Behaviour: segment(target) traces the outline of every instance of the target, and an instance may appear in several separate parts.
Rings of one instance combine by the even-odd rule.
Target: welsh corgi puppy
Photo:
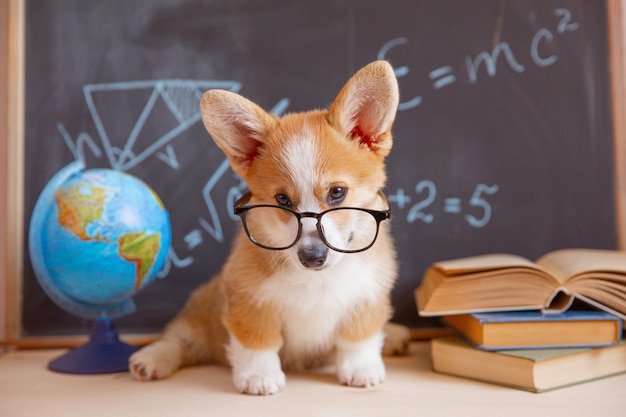
[[[399,100],[398,86],[392,67],[386,61],[375,61],[357,72],[344,86],[329,109],[290,114],[277,119],[252,102],[235,93],[219,90],[206,91],[201,100],[201,113],[205,127],[217,145],[227,156],[234,171],[246,181],[250,191],[235,204],[235,213],[241,218],[242,228],[220,273],[195,291],[182,311],[167,325],[161,338],[132,355],[128,362],[131,372],[139,381],[166,378],[183,366],[211,362],[230,365],[235,388],[242,393],[265,395],[279,393],[285,386],[285,370],[299,371],[334,364],[339,382],[348,386],[366,387],[380,384],[385,379],[385,367],[380,353],[388,331],[386,351],[402,350],[408,340],[409,330],[401,326],[384,327],[392,314],[390,293],[397,277],[396,253],[390,232],[390,206],[382,191],[386,181],[385,159],[392,147],[392,127]]]

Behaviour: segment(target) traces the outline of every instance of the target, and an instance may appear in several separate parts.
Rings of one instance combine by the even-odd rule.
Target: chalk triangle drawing
[[[191,126],[202,119],[199,110],[199,101],[204,91],[217,88],[238,92],[241,87],[240,83],[233,81],[192,80],[171,79],[167,80],[134,81],[111,83],[91,84],[83,86],[83,94],[108,160],[113,169],[125,171],[132,168],[151,156],[160,152]],[[98,109],[94,96],[98,94],[103,94],[122,91],[127,93],[148,94],[145,104],[127,137],[117,138],[110,138],[102,116],[102,109]],[[134,146],[149,117],[159,116],[152,113],[164,107],[156,105],[162,101],[177,123],[170,129],[161,135],[150,139],[150,144],[142,149],[136,150]],[[166,149],[164,154],[158,153],[169,157],[174,156],[168,163],[176,161],[174,151]]]

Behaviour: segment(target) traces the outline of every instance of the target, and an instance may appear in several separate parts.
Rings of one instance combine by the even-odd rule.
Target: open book
[[[538,310],[545,312],[562,312],[569,309],[575,297],[602,310],[626,319],[626,252],[594,249],[562,249],[546,254],[534,262],[520,256],[508,254],[491,254],[438,262],[432,265],[426,272],[419,287],[415,291],[419,314],[423,316],[431,316],[493,311]]]

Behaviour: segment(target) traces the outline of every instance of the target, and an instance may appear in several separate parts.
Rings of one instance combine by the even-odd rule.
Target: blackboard
[[[618,247],[605,2],[578,0],[497,1],[409,0],[227,1],[108,1],[52,0],[44,2],[26,1],[25,148],[25,229],[37,197],[48,180],[61,168],[80,158],[87,166],[120,169],[141,178],[155,189],[170,212],[174,232],[170,258],[162,277],[135,298],[138,311],[115,322],[121,332],[156,332],[181,307],[190,292],[220,269],[239,223],[230,215],[232,203],[244,188],[199,122],[198,95],[208,88],[224,88],[239,92],[277,114],[328,106],[344,82],[360,67],[378,58],[388,59],[395,67],[401,90],[401,103],[394,130],[394,146],[388,164],[389,181],[385,191],[392,201],[393,231],[399,251],[400,277],[393,294],[397,321],[419,327],[434,324],[418,317],[412,291],[432,261],[487,252],[512,252],[532,258],[559,247]],[[86,333],[91,324],[57,308],[39,288],[25,247],[22,316],[23,336],[37,336]]]

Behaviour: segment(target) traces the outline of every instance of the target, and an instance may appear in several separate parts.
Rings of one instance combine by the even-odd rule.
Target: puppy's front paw
[[[337,345],[337,377],[341,383],[349,386],[362,387],[374,386],[383,382],[385,378],[385,367],[381,356],[382,334],[378,334],[373,337],[365,341],[356,343],[343,341],[339,341]]]
[[[229,360],[232,366],[232,370],[233,382],[237,390],[245,394],[260,395],[272,395],[281,391],[285,387],[286,377],[282,370],[278,350],[271,349],[265,350],[249,349],[245,347],[232,335],[230,341],[227,352]]]
[[[237,374],[233,374],[233,381],[236,389],[245,394],[258,395],[272,395],[278,393],[284,389],[286,380],[285,375],[280,369],[278,372],[273,372],[269,374],[254,373],[250,374],[246,372],[240,372]]]
[[[340,382],[345,385],[357,387],[367,387],[379,385],[384,381],[386,372],[384,364],[380,356],[377,358],[372,358],[366,361],[354,361],[346,360],[337,370],[337,375]]]
[[[382,353],[387,356],[400,355],[407,354],[411,335],[409,328],[402,325],[389,322],[384,327],[385,338]]]
[[[180,367],[181,359],[181,354],[180,347],[173,342],[160,340],[147,346],[131,355],[129,359],[129,370],[134,377],[139,380],[153,380],[166,378],[172,374]]]

